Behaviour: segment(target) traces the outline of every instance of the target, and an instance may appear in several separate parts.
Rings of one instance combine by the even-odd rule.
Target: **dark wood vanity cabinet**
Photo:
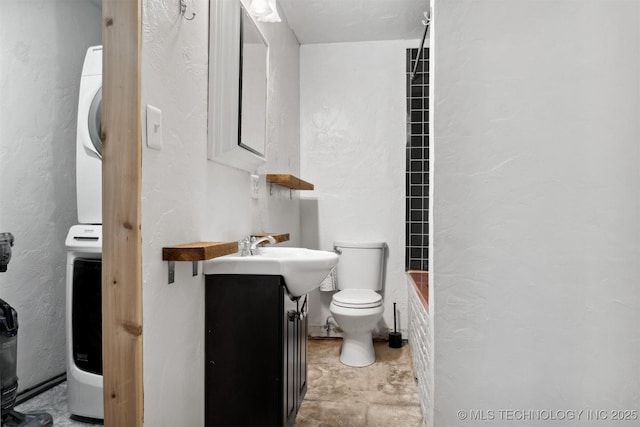
[[[245,275],[207,275],[205,290],[205,426],[293,426],[296,415],[306,392],[307,384],[307,295],[293,301],[288,296],[283,278],[279,276]]]

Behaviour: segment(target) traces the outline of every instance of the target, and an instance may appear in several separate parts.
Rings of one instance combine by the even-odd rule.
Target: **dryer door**
[[[100,158],[102,158],[101,122],[102,98],[102,87],[100,87],[93,99],[89,110],[88,121],[88,128],[91,141]]]

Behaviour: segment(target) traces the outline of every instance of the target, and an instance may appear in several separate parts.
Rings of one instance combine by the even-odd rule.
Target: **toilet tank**
[[[370,289],[376,291],[382,290],[382,281],[384,257],[386,247],[386,243],[382,242],[348,241],[335,241],[334,246],[340,255],[339,261],[337,267],[337,288],[341,290],[348,289]]]

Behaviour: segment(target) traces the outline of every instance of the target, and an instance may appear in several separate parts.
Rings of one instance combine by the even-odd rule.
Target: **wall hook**
[[[431,19],[431,8],[429,8],[429,10],[424,12],[423,15],[425,19],[422,20],[422,24],[427,27],[430,23]]]
[[[182,15],[186,20],[190,21],[194,19],[196,15],[196,13],[192,12],[190,17],[187,17],[186,15],[187,5],[185,0],[180,0],[180,15]]]

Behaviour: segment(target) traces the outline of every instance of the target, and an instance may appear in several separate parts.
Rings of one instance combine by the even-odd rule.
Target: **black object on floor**
[[[389,347],[394,348],[401,348],[402,346],[402,334],[399,332],[397,332],[396,311],[396,304],[395,302],[393,303],[394,307],[394,331],[389,333]]]
[[[104,425],[104,420],[90,417],[85,417],[71,414],[70,418],[71,420],[93,425]]]
[[[46,427],[53,426],[53,419],[51,415],[46,413],[37,413],[25,414],[12,410],[7,413],[2,412],[2,427]]]

